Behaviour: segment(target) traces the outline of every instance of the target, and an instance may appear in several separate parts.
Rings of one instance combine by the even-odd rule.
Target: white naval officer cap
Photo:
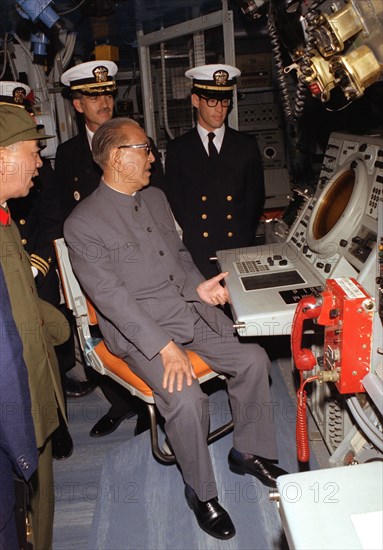
[[[31,93],[31,88],[27,85],[23,83],[16,81],[0,81],[0,105],[9,104],[24,107],[27,96]]]
[[[192,93],[204,96],[220,98],[231,98],[236,80],[242,72],[237,68],[230,65],[222,64],[209,64],[189,69],[185,74],[186,77],[192,79]]]
[[[97,60],[82,63],[75,66],[64,72],[61,77],[61,81],[65,86],[70,87],[70,90],[79,92],[85,95],[105,95],[114,93],[116,90],[116,83],[114,78],[118,69],[117,65],[113,62],[105,60]]]

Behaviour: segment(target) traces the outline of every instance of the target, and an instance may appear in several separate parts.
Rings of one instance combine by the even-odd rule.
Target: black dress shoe
[[[66,426],[60,425],[53,433],[51,438],[52,442],[52,457],[58,460],[68,458],[72,455],[73,449],[73,441]]]
[[[90,380],[82,381],[67,376],[65,383],[65,395],[69,398],[82,397],[90,393],[94,390],[97,385],[95,381]]]
[[[102,437],[110,434],[114,432],[118,427],[124,419],[128,419],[136,415],[136,412],[132,410],[127,413],[123,415],[118,417],[112,416],[109,412],[102,417],[93,427],[90,432],[90,437]]]
[[[253,455],[247,459],[241,453],[232,448],[230,451],[228,458],[230,471],[242,475],[246,473],[250,474],[256,477],[264,484],[269,487],[276,488],[276,478],[288,473],[285,471],[266,459]]]
[[[186,499],[189,506],[193,511],[196,517],[198,523],[202,530],[214,537],[223,540],[232,538],[237,533],[229,515],[219,503],[217,497],[204,502],[199,500],[194,491],[190,487],[186,487],[185,492]]]

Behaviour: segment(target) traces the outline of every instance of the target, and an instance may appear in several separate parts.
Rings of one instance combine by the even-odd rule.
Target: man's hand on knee
[[[192,378],[196,378],[195,372],[187,354],[172,341],[170,341],[160,352],[164,368],[163,388],[168,390],[171,394],[174,390],[175,383],[177,391],[181,391],[183,386],[184,378],[186,378],[186,383],[189,387],[192,383]]]

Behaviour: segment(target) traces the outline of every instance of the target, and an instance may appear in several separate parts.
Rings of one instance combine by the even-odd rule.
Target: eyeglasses
[[[148,143],[144,143],[146,144],[136,144],[122,145],[117,147],[117,149],[123,149],[125,148],[130,149],[128,148],[137,149],[146,149],[146,152],[148,156],[151,152],[151,145]]]
[[[210,107],[216,107],[219,102],[221,103],[222,107],[226,108],[230,106],[231,102],[231,99],[227,98],[223,99],[209,98],[202,96],[200,97],[205,100],[209,108]]]

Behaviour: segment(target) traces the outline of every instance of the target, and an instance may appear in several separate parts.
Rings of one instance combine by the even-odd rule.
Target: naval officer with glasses
[[[185,76],[192,80],[191,101],[197,112],[197,124],[193,129],[169,142],[167,149],[165,169],[165,191],[176,219],[183,231],[183,239],[200,271],[208,278],[217,274],[216,266],[209,258],[215,256],[217,250],[249,246],[253,245],[257,228],[264,204],[264,176],[259,148],[254,137],[229,128],[226,122],[233,102],[233,90],[237,79],[241,74],[238,68],[222,64],[200,66],[186,71]]]

